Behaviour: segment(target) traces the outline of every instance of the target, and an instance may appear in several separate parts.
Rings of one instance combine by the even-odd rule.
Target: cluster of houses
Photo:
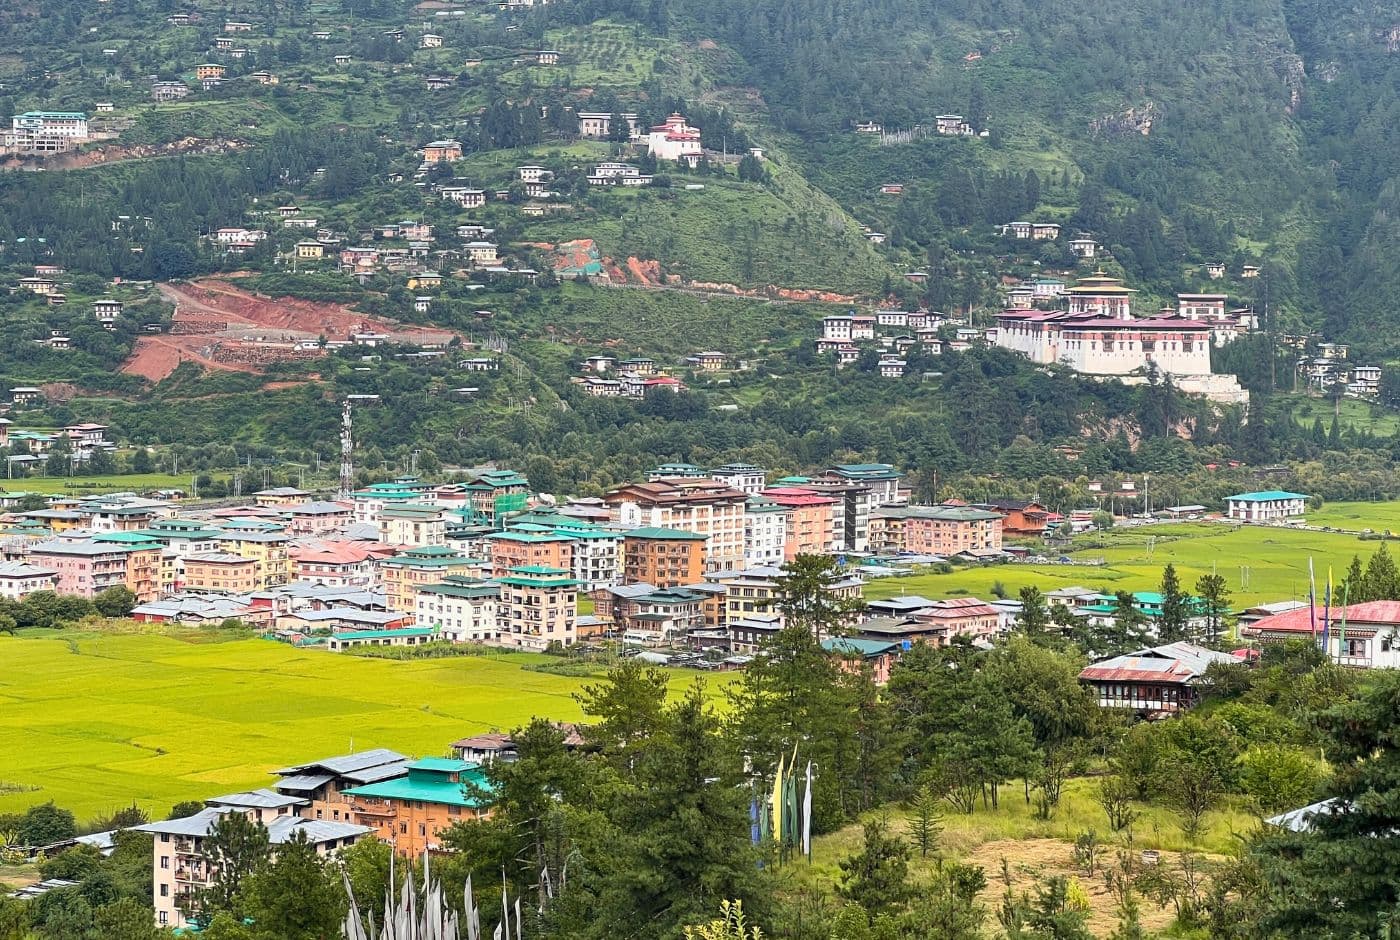
[[[579,386],[585,394],[595,397],[616,397],[643,398],[650,391],[665,389],[675,392],[687,390],[685,384],[679,379],[660,370],[655,360],[649,357],[636,357],[619,361],[616,357],[600,354],[589,357],[583,364],[583,374],[570,379],[572,383]],[[690,358],[697,360],[692,365],[702,371],[720,371],[726,359],[719,353],[702,353]]]
[[[859,360],[863,348],[874,347],[881,350],[877,370],[882,377],[897,378],[905,374],[908,367],[906,356],[911,350],[917,349],[937,356],[945,351],[965,351],[988,340],[987,331],[964,325],[964,319],[929,310],[908,311],[891,309],[879,309],[869,314],[857,314],[854,310],[847,314],[825,316],[822,321],[822,333],[815,343],[817,354],[832,354],[839,369]]]
[[[1310,348],[1305,337],[1302,342],[1296,344],[1300,351],[1311,355],[1302,355],[1296,364],[1297,371],[1310,388],[1325,392],[1340,389],[1346,397],[1372,399],[1379,396],[1382,367],[1374,365],[1360,365],[1350,361],[1350,346],[1344,343],[1322,342]]]
[[[8,449],[9,476],[13,476],[15,470],[42,462],[61,450],[76,464],[86,462],[97,452],[112,453],[117,445],[107,437],[108,425],[88,422],[71,424],[55,430],[36,430],[17,428],[11,419],[0,417],[0,449]],[[17,386],[8,390],[12,407],[26,407],[41,400],[43,394],[41,388],[30,386]],[[9,494],[0,494],[0,502],[13,502]]]

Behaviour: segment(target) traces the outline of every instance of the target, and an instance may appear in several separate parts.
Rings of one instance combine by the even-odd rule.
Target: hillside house
[[[599,139],[609,138],[612,134],[613,120],[624,120],[628,127],[628,137],[633,140],[639,136],[638,119],[637,113],[625,112],[615,114],[600,112],[577,112],[579,122],[579,136],[586,138]]]
[[[1224,278],[1226,271],[1226,266],[1222,263],[1211,262],[1204,265],[1206,276],[1210,279],[1214,280]]]
[[[443,47],[444,39],[441,35],[430,33],[424,33],[421,38],[421,48],[438,48]]]
[[[646,186],[652,184],[653,178],[650,174],[642,174],[639,168],[630,164],[615,162],[598,163],[586,178],[590,186],[622,186],[627,187]]]
[[[1091,237],[1081,236],[1069,241],[1070,251],[1078,258],[1082,260],[1091,260],[1095,258],[1098,248],[1096,240]]]
[[[935,130],[939,135],[948,136],[974,136],[976,132],[972,125],[959,114],[944,114],[935,116]]]
[[[664,123],[652,127],[647,137],[648,153],[657,159],[684,163],[693,168],[697,165],[703,153],[700,130],[687,124],[685,118],[678,113],[672,113]]]
[[[207,63],[196,66],[195,71],[196,78],[202,82],[211,79],[222,79],[226,72],[226,67],[220,64],[212,63]]]
[[[189,88],[183,82],[173,81],[160,81],[152,84],[150,90],[152,99],[158,103],[182,99],[189,94]]]

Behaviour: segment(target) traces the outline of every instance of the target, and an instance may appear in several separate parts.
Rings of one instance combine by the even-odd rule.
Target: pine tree
[[[1189,598],[1182,592],[1178,576],[1173,565],[1169,563],[1164,569],[1160,585],[1161,603],[1161,614],[1158,621],[1159,626],[1158,635],[1160,642],[1169,643],[1185,639],[1190,616]]]
[[[863,841],[860,851],[838,862],[843,877],[837,892],[873,915],[901,909],[911,896],[912,890],[908,882],[908,863],[911,853],[909,847],[900,839],[889,832],[887,824],[881,820],[871,820],[863,826]]]
[[[204,842],[204,853],[213,875],[212,881],[196,898],[199,914],[206,919],[218,913],[237,911],[241,884],[267,859],[269,852],[269,837],[266,827],[240,813],[229,813],[220,817],[213,825]]]
[[[1400,570],[1383,542],[1367,563],[1364,579],[1366,597],[1371,600],[1391,600],[1400,599]],[[1348,603],[1355,603],[1354,599],[1348,596]]]
[[[930,786],[925,785],[917,792],[913,806],[913,813],[909,823],[909,836],[913,843],[919,849],[921,858],[927,858],[931,851],[937,856],[940,837],[943,829],[942,815],[939,809],[939,797]]]
[[[252,924],[256,940],[318,940],[339,936],[348,905],[338,870],[329,865],[302,832],[279,846],[275,859],[262,865],[244,881],[241,891],[243,911]]]
[[[1019,599],[1022,605],[1016,619],[1019,630],[1033,640],[1044,636],[1049,622],[1049,612],[1043,595],[1037,587],[1030,585],[1022,588],[1019,593]]]
[[[1206,574],[1196,581],[1196,591],[1201,600],[1202,612],[1206,623],[1204,640],[1208,643],[1215,643],[1223,632],[1225,618],[1229,611],[1230,594],[1225,578],[1218,574]]]

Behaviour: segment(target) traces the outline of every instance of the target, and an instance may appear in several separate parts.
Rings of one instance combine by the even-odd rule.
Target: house
[[[1171,715],[1188,708],[1199,700],[1201,681],[1211,664],[1239,663],[1234,655],[1214,651],[1185,642],[1175,643],[1144,649],[1113,657],[1086,667],[1079,675],[1080,681],[1094,688],[1100,707],[1125,708],[1153,717]]]
[[[633,187],[651,185],[654,176],[648,174],[642,174],[639,168],[630,164],[614,162],[597,163],[586,179],[590,186],[616,186]]]
[[[220,64],[212,63],[207,63],[196,66],[195,71],[196,78],[202,82],[211,79],[222,79],[226,72],[226,67]]]
[[[388,544],[418,548],[445,545],[445,534],[446,518],[443,508],[438,505],[407,503],[386,507],[379,513],[379,527],[382,539]]]
[[[224,531],[219,540],[222,550],[253,559],[256,563],[256,586],[260,589],[285,584],[291,580],[292,565],[288,551],[289,536],[278,527],[273,531],[263,531],[235,528],[225,523]]]
[[[297,242],[294,247],[294,254],[297,259],[310,260],[320,259],[324,257],[325,252],[325,248],[323,244],[317,241],[306,240]]]
[[[1358,668],[1400,668],[1400,602],[1385,600],[1331,608],[1330,616],[1320,607],[1314,609],[1306,606],[1258,620],[1250,624],[1241,621],[1239,629],[1242,637],[1256,640],[1262,644],[1323,638],[1329,658],[1342,665]]]
[[[854,127],[855,133],[874,134],[882,134],[884,130],[883,125],[877,122],[855,122]]]
[[[335,822],[303,818],[299,814],[308,801],[264,789],[212,798],[206,801],[206,807],[192,816],[135,826],[133,830],[152,834],[153,907],[157,926],[173,928],[189,926],[188,915],[196,909],[198,897],[213,884],[215,874],[212,860],[206,852],[207,840],[219,820],[226,814],[239,813],[265,826],[272,850],[291,841],[303,839],[312,845],[319,856],[332,856],[371,832],[370,827],[349,822]]]
[[[440,163],[447,161],[462,160],[462,144],[455,140],[435,140],[423,145],[423,163]]]
[[[101,299],[93,302],[92,307],[95,318],[106,327],[111,324],[122,314],[123,304],[120,300]]]
[[[408,647],[426,644],[439,639],[436,629],[429,627],[391,627],[359,630],[348,630],[332,628],[334,632],[327,638],[327,651],[332,652],[340,652],[360,646],[389,647]]]
[[[877,364],[878,374],[883,378],[898,378],[903,376],[907,367],[907,361],[894,357],[881,357]]]
[[[1259,277],[1260,271],[1260,267],[1253,265],[1244,265],[1241,270],[1241,278],[1249,279]]]
[[[786,570],[779,566],[761,566],[753,568],[725,571],[708,574],[706,579],[725,588],[725,623],[764,614],[780,614],[778,607],[784,596],[780,584]],[[831,579],[826,587],[835,597],[848,601],[859,601],[863,591],[863,582],[856,578]],[[851,626],[859,617],[853,612],[844,626]]]
[[[727,362],[727,358],[724,353],[713,351],[705,351],[686,358],[686,363],[692,367],[702,372],[717,372],[723,370]]]
[[[536,61],[538,65],[547,65],[552,66],[558,64],[560,56],[559,52],[555,50],[541,50],[536,53]]]
[[[616,118],[626,122],[628,126],[628,138],[634,138],[638,136],[638,130],[637,125],[638,117],[636,113],[623,112],[616,114],[600,112],[587,112],[579,111],[577,115],[579,122],[579,136],[587,138],[601,139],[610,137],[612,130],[612,121]]]
[[[300,536],[320,536],[340,529],[353,522],[352,508],[348,503],[314,500],[301,503],[296,503],[286,507],[290,515],[286,528],[289,533]]]
[[[1000,514],[1002,518],[1001,526],[1003,534],[1038,537],[1044,534],[1052,515],[1046,507],[1032,500],[994,499],[986,502],[974,504],[974,508],[982,509]]]
[[[487,265],[498,263],[498,246],[494,243],[483,241],[473,241],[462,246],[467,258],[474,264]]]
[[[697,165],[703,153],[700,130],[687,124],[685,118],[678,113],[672,113],[664,123],[652,127],[647,137],[648,153],[656,159],[686,163],[692,168]]]
[[[307,491],[295,487],[285,486],[256,491],[253,495],[256,506],[273,507],[287,507],[304,502],[311,494]]]
[[[426,33],[421,36],[421,48],[438,48],[442,47],[444,40],[441,35]]]
[[[1078,258],[1082,260],[1090,260],[1095,258],[1098,247],[1097,242],[1092,237],[1082,236],[1070,240],[1069,245],[1071,252]]]
[[[479,208],[486,204],[486,195],[484,190],[467,186],[445,185],[439,191],[441,196],[446,200],[468,209]],[[457,234],[462,235],[460,228]]]
[[[442,275],[435,272],[422,272],[410,275],[407,279],[406,285],[409,290],[422,290],[439,289],[444,279]]]
[[[892,669],[902,650],[900,643],[877,640],[843,637],[822,639],[821,645],[824,650],[841,661],[843,670],[859,674],[868,669],[872,680],[877,685],[885,685],[889,680]]]
[[[545,182],[553,179],[553,172],[544,167],[536,165],[526,165],[515,167],[519,181],[526,183],[536,183]]]
[[[227,21],[224,25],[223,30],[227,33],[248,32],[252,31],[253,27],[251,23],[236,21]]]
[[[452,758],[424,758],[407,764],[405,775],[346,789],[343,793],[349,800],[349,809],[359,825],[370,829],[377,838],[393,846],[396,852],[410,858],[441,849],[440,832],[459,822],[482,818],[489,814],[488,798],[489,786],[479,765]]]
[[[1207,277],[1213,280],[1224,278],[1226,267],[1223,263],[1206,263],[1204,267]]]
[[[1250,522],[1281,522],[1293,519],[1300,519],[1304,515],[1309,497],[1303,494],[1275,490],[1258,492],[1242,493],[1226,497],[1227,518]]]
[[[279,84],[279,80],[277,76],[267,71],[261,70],[250,73],[249,78],[261,85],[271,86]]]
[[[174,81],[158,81],[151,85],[151,96],[158,103],[182,99],[189,94],[189,87],[182,82]]]
[[[348,54],[338,54],[333,57],[333,61],[335,65],[340,66],[349,65],[353,58]]]

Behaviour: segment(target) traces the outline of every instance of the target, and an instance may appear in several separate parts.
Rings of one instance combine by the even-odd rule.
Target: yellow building
[[[324,245],[317,241],[308,241],[296,242],[295,249],[295,254],[298,259],[320,259],[324,257]]]
[[[244,531],[225,531],[219,541],[224,551],[250,559],[257,563],[254,589],[259,590],[288,583],[292,578],[293,565],[288,552],[289,536],[282,532]]]
[[[489,576],[490,560],[472,559],[442,545],[412,548],[398,555],[383,559],[379,565],[388,605],[391,609],[410,612],[415,611],[417,591],[421,586],[440,583],[446,576],[455,575],[479,578]]]

